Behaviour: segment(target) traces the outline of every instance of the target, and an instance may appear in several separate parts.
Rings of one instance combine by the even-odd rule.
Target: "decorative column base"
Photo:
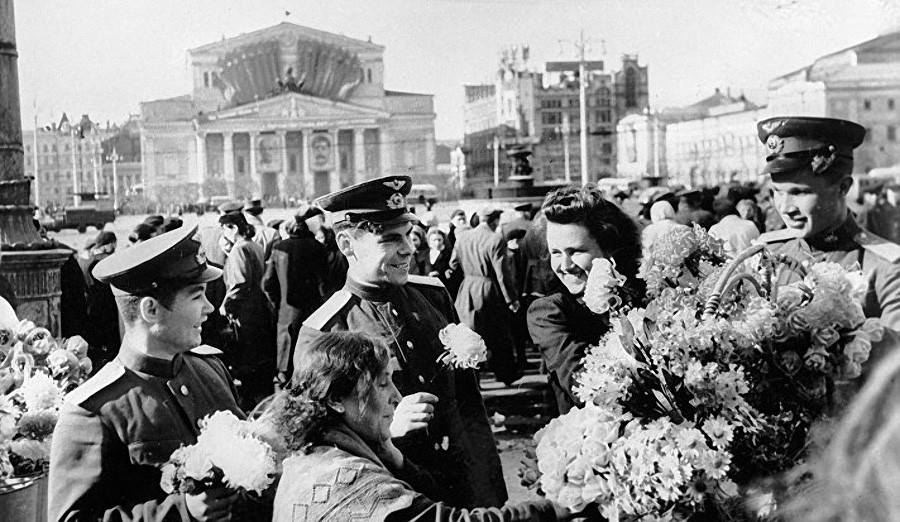
[[[40,326],[47,328],[55,336],[60,336],[61,267],[73,252],[66,249],[54,249],[52,250],[17,251],[4,251],[0,263],[0,273],[10,282],[18,302],[17,316],[21,319],[28,319]]]

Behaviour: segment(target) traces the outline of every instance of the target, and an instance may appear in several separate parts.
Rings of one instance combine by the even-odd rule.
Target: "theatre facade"
[[[433,96],[384,90],[384,46],[289,23],[282,24],[196,48],[187,52],[194,86],[190,95],[141,103],[141,147],[145,195],[157,201],[190,203],[198,198],[259,196],[271,203],[309,199],[373,177],[390,174],[429,175],[435,172],[435,149]]]

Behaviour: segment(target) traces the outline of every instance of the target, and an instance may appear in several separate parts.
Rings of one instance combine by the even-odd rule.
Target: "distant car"
[[[67,207],[49,217],[45,217],[41,222],[48,231],[59,231],[65,229],[75,229],[80,233],[84,233],[88,227],[92,226],[101,231],[107,223],[111,223],[115,221],[116,214],[110,202],[91,193],[81,194],[82,201],[78,207]]]

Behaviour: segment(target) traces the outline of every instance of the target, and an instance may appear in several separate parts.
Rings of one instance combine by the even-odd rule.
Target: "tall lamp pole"
[[[108,158],[112,164],[113,188],[113,206],[115,211],[118,211],[118,186],[117,165],[117,161],[120,159],[114,145],[112,154]]]
[[[579,66],[579,105],[580,127],[580,146],[581,168],[581,177],[582,185],[586,185],[589,181],[587,145],[586,98],[586,89],[587,77],[585,63],[586,44],[583,29],[582,29],[578,45],[580,53]]]

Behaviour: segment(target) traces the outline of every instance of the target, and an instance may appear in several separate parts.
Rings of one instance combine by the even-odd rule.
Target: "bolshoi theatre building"
[[[389,174],[428,175],[435,172],[434,108],[432,95],[384,90],[384,46],[289,23],[282,24],[209,44],[187,51],[194,89],[188,95],[140,103],[142,175],[146,197],[159,200],[183,199],[192,190],[200,197],[225,196],[236,198],[259,196],[271,202],[315,197],[372,177]]]

